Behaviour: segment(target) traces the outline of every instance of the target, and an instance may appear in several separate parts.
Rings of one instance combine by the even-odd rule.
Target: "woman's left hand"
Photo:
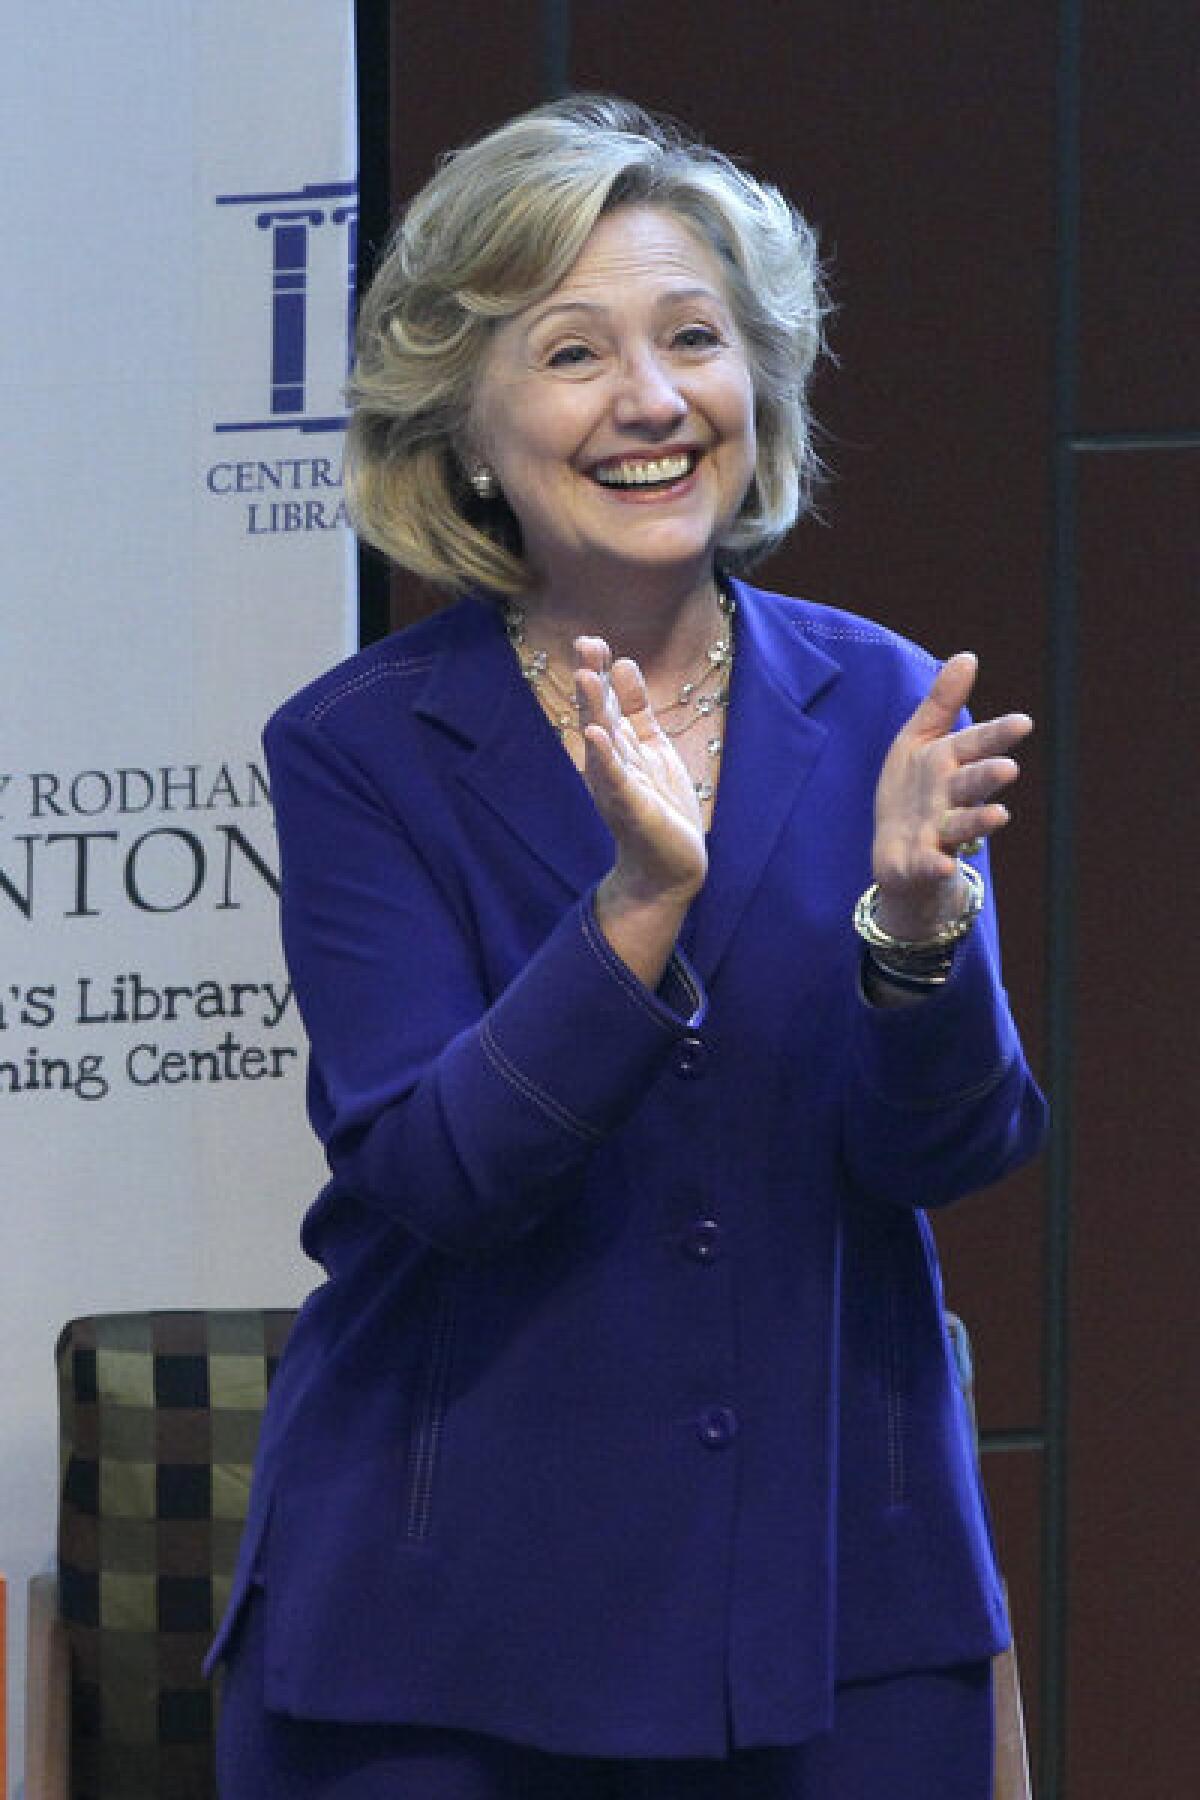
[[[955,730],[956,721],[975,684],[979,664],[972,652],[959,652],[941,666],[925,698],[891,744],[876,790],[872,868],[880,891],[877,909],[878,924],[897,938],[922,942],[963,911],[966,886],[955,854],[961,845],[991,836],[1009,821],[1008,808],[995,797],[1017,780],[1020,768],[1010,753],[1032,732],[1033,722],[1025,713],[1011,713]]]

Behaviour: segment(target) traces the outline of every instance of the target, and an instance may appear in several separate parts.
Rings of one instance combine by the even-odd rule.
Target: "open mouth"
[[[684,479],[692,473],[698,461],[697,452],[681,452],[655,458],[619,459],[599,465],[592,471],[592,478],[605,487],[613,489],[640,490],[667,487]]]

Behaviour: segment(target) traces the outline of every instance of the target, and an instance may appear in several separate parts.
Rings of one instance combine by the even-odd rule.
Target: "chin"
[[[712,562],[719,536],[710,528],[691,528],[669,521],[647,521],[642,529],[615,533],[603,540],[600,547],[606,555],[655,567],[677,565],[682,568]]]
[[[611,547],[604,558],[610,568],[619,568],[626,577],[664,579],[685,586],[707,579],[712,571],[714,559],[712,551],[694,551],[687,553],[648,552],[644,547],[636,549],[632,547],[624,554],[616,547]]]

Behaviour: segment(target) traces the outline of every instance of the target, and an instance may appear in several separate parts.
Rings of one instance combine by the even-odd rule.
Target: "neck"
[[[572,591],[539,587],[521,599],[529,644],[547,652],[553,665],[565,671],[574,668],[574,640],[582,634],[605,637],[615,657],[631,656],[642,669],[653,699],[656,686],[670,683],[699,659],[721,629],[719,590],[712,568],[707,568],[693,583],[650,583],[643,577],[633,583],[615,582]]]

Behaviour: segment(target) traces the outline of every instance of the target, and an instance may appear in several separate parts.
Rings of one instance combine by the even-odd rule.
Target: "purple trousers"
[[[255,1590],[226,1661],[218,1745],[219,1800],[910,1800],[990,1800],[992,1788],[991,1666],[987,1662],[839,1687],[833,1731],[797,1746],[733,1751],[726,1759],[617,1760],[556,1755],[477,1734],[407,1725],[334,1724],[296,1719],[266,1710],[263,1701],[264,1604]]]

